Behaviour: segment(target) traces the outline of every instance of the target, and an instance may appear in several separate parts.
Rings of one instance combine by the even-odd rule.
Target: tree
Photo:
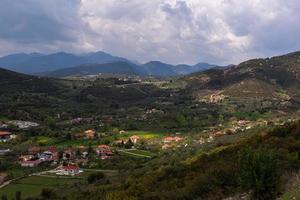
[[[276,156],[273,151],[266,149],[254,149],[246,148],[239,153],[239,158],[240,176],[241,184],[243,188],[249,190],[253,190],[252,195],[252,199],[263,200],[269,200],[276,199],[277,192],[279,183],[279,177],[277,160]]]
[[[2,195],[1,200],[8,200],[8,199],[6,195]]]
[[[43,190],[42,188],[41,197],[44,199],[54,199],[56,196],[54,191],[53,190],[53,189],[48,188],[44,188]]]
[[[20,191],[16,191],[15,195],[15,199],[17,200],[21,200],[21,192]]]
[[[97,173],[90,174],[87,179],[88,183],[91,184],[96,183],[104,179],[105,179],[105,174],[101,172],[97,172]]]
[[[129,139],[126,143],[125,146],[126,149],[131,149],[134,145],[134,144],[130,138]]]

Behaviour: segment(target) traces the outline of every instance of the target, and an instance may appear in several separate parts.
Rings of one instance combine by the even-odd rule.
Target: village
[[[99,170],[116,170],[118,171],[126,166],[128,167],[128,162],[138,163],[148,161],[164,152],[172,152],[177,149],[192,148],[199,148],[209,145],[214,145],[225,138],[237,135],[246,135],[254,128],[267,126],[271,124],[281,124],[280,120],[275,122],[266,120],[253,121],[241,119],[242,120],[233,120],[225,126],[221,125],[214,127],[208,127],[199,133],[161,132],[122,130],[114,128],[111,132],[105,133],[92,129],[87,129],[81,132],[74,133],[70,140],[64,139],[63,143],[56,141],[55,139],[44,136],[33,137],[30,143],[25,145],[26,148],[16,149],[14,145],[19,143],[22,131],[38,128],[39,124],[34,122],[26,122],[15,120],[14,128],[10,130],[11,123],[1,123],[0,134],[0,157],[2,160],[11,159],[13,164],[11,169],[0,172],[0,187],[15,187],[13,183],[23,180],[25,181],[31,177],[50,178],[54,179],[79,180],[85,179],[90,174]],[[70,126],[75,126],[79,124],[89,123],[90,119],[79,118],[70,121]],[[20,175],[16,175],[14,171],[23,171]],[[24,179],[23,177],[29,177]]]

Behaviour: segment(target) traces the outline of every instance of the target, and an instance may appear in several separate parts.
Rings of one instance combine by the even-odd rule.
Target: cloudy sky
[[[192,64],[200,61],[221,64],[237,63],[249,58],[270,56],[300,50],[300,0],[294,0],[164,0],[0,0],[0,55],[4,55],[19,52],[39,52],[48,53],[63,51],[77,53],[102,50],[112,54],[143,62],[151,60],[159,60],[170,63],[185,63]]]

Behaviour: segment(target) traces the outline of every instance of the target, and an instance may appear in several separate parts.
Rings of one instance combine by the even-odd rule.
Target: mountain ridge
[[[115,63],[122,62],[127,63],[136,69],[136,73],[140,75],[157,76],[163,77],[170,76],[184,75],[198,71],[201,71],[211,67],[216,67],[217,65],[204,64],[200,65],[199,64],[193,65],[173,65],[161,62],[162,61],[150,61],[144,64],[139,64],[122,57],[114,56],[102,51],[93,52],[80,54],[75,54],[64,52],[58,52],[51,54],[29,53],[31,54],[21,53],[17,54],[13,54],[6,56],[0,58],[0,66],[7,69],[18,72],[23,73],[34,75],[38,75],[43,74],[43,75],[52,74],[57,71],[64,69],[71,71],[65,68],[70,68],[74,67],[74,70],[80,66],[84,65],[88,67],[88,65],[101,64]]]

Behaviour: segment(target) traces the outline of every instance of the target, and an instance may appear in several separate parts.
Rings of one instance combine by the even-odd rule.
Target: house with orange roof
[[[137,143],[140,138],[139,136],[135,135],[134,135],[130,137],[130,139],[135,145]]]
[[[176,136],[174,137],[171,136],[164,138],[163,142],[166,143],[178,142],[183,140],[183,138],[181,137]]]

